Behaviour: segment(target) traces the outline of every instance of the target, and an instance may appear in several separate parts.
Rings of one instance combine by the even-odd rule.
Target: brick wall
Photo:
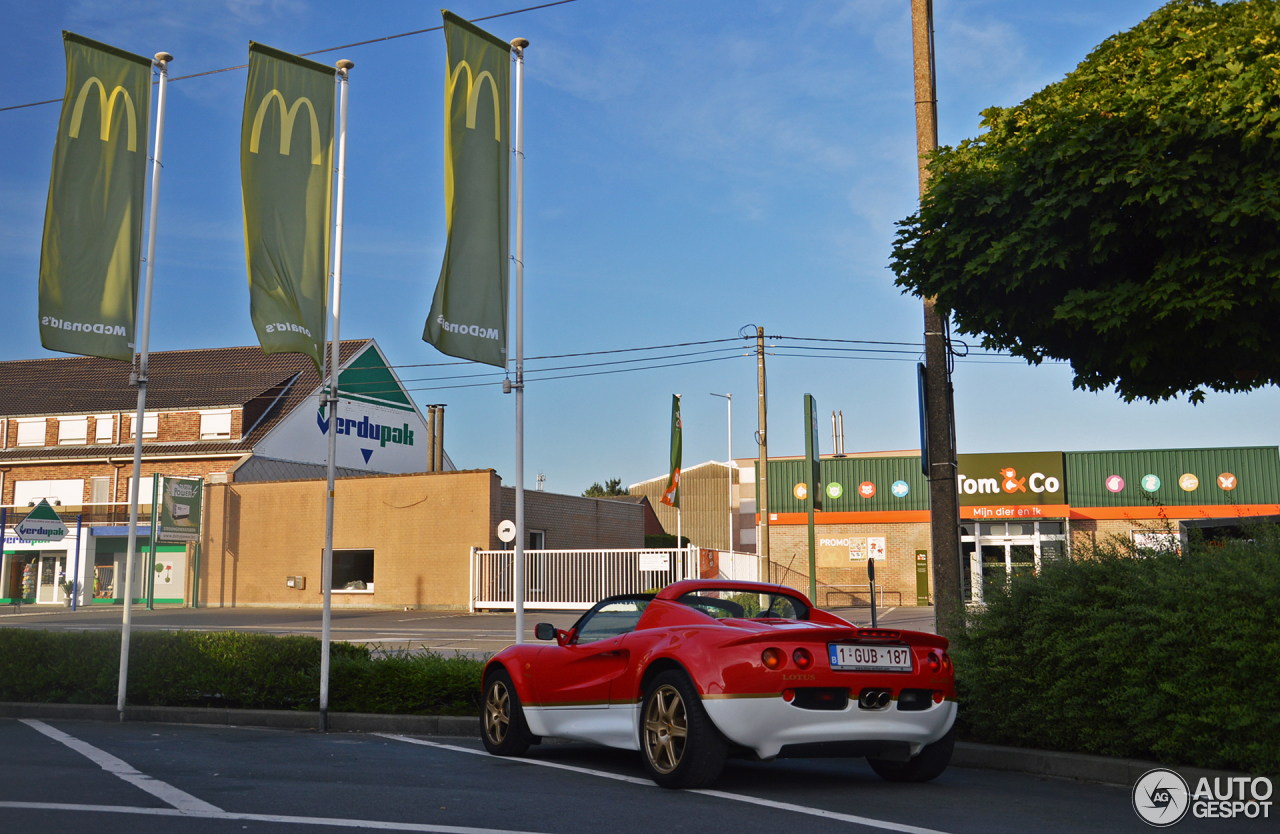
[[[907,523],[817,525],[814,537],[880,536],[886,539],[886,560],[876,562],[876,585],[885,587],[884,604],[889,606],[917,604],[915,550],[930,550],[930,595],[932,599],[932,552],[929,523],[909,522]],[[772,580],[808,593],[809,576],[808,555],[808,534],[806,525],[777,525],[770,525],[770,556],[772,564]],[[838,565],[819,561],[817,569],[818,599],[814,600],[820,607],[864,606],[868,604],[867,573],[865,561]],[[839,588],[843,585],[858,585],[859,589]]]
[[[372,549],[374,553],[374,593],[332,594],[333,607],[416,607],[465,609],[467,605],[470,548],[496,549],[497,509],[500,501],[499,480],[491,470],[340,479],[335,489],[334,549]],[[313,607],[322,605],[321,566],[325,528],[325,481],[318,480],[207,485],[199,603],[215,607],[264,605]],[[286,576],[306,576],[305,590],[287,588]]]
[[[49,463],[5,466],[3,491],[0,495],[0,504],[10,505],[14,503],[15,486],[16,481],[84,479],[83,501],[89,502],[92,477],[111,477],[115,495],[108,500],[119,502],[128,502],[128,480],[132,473],[132,457],[114,457],[115,465],[102,461],[97,462],[72,460],[64,463]],[[143,460],[141,468],[143,479],[155,474],[179,477],[207,477],[212,472],[227,472],[240,457],[233,457],[186,460],[179,459]],[[139,499],[149,504],[150,497],[144,494]],[[118,484],[115,476],[118,466],[119,471]]]
[[[149,443],[189,442],[200,440],[200,411],[169,411],[159,412],[147,411],[148,415],[157,414],[157,437],[145,439]],[[135,412],[113,412],[112,443],[129,443],[133,439],[130,430]],[[44,446],[58,447],[59,430],[57,417],[47,417]],[[11,418],[6,420],[0,420],[0,431],[3,431],[3,424],[7,424],[7,444],[9,448],[17,446],[18,418]],[[243,409],[236,408],[231,410],[231,440],[240,439],[242,429]],[[88,415],[87,447],[91,449],[96,443],[97,415]]]
[[[638,504],[525,490],[525,530],[544,530],[546,549],[632,549],[644,547],[645,525],[645,508]],[[515,518],[515,489],[504,486],[501,490],[501,514],[498,520]]]
[[[1074,519],[1069,522],[1070,540],[1073,556],[1080,556],[1093,545],[1105,543],[1112,535],[1131,542],[1133,532],[1178,534],[1180,529],[1177,521],[1163,521],[1158,519],[1128,520],[1096,520]]]

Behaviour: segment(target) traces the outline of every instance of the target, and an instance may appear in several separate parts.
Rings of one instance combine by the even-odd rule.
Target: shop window
[[[200,413],[200,436],[201,440],[218,439],[228,439],[231,435],[231,423],[232,415],[230,410],[219,410],[217,411],[205,411]]]
[[[158,414],[144,414],[143,421],[143,428],[142,437],[145,439],[153,439],[157,437],[158,431]],[[136,422],[136,414],[129,418],[129,423],[130,429],[129,436],[134,438],[134,425]]]
[[[43,417],[38,419],[18,420],[17,446],[44,446],[46,441],[46,421]]]
[[[374,592],[374,550],[333,550],[332,590],[347,592]]]
[[[112,415],[98,415],[95,420],[95,442],[99,444],[109,444],[113,442],[114,437],[113,433],[114,425],[114,421]]]
[[[1041,535],[1063,535],[1063,522],[1039,522],[1039,531]]]
[[[88,417],[68,417],[58,419],[59,430],[58,435],[58,445],[80,445],[87,444]]]

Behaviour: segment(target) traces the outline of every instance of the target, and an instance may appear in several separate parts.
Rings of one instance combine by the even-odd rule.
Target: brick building
[[[91,356],[0,362],[0,513],[5,514],[3,559],[0,563],[0,603],[18,599],[55,604],[65,598],[58,583],[74,576],[83,592],[79,602],[120,602],[130,497],[137,394],[124,364]],[[153,475],[200,477],[210,484],[321,476],[327,459],[326,420],[319,408],[320,378],[309,358],[296,354],[264,355],[258,346],[159,352],[150,354],[147,408],[142,424],[141,518],[149,517]],[[425,420],[374,340],[343,341],[341,349],[338,462],[342,475],[453,470],[443,446],[443,410],[431,409],[431,421]],[[41,498],[53,504],[73,532],[64,541],[39,544],[19,540],[12,527]],[[161,546],[164,582],[157,585],[159,599],[181,601],[187,582],[184,559],[175,556],[187,548]],[[140,528],[142,552],[149,552],[149,525]]]

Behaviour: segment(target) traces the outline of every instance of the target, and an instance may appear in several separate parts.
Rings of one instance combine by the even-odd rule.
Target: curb
[[[1065,778],[1130,787],[1146,772],[1164,765],[1150,761],[963,742],[957,742],[950,766]],[[303,730],[316,730],[319,724],[319,712],[299,711],[137,706],[125,708],[124,720],[130,722],[174,723]],[[337,732],[374,732],[461,737],[476,737],[480,733],[479,717],[391,714],[329,713],[329,730]],[[51,704],[0,702],[0,718],[24,718],[95,721],[116,723],[121,719],[114,705]],[[1202,778],[1247,776],[1237,772],[1178,766],[1171,767],[1193,786]]]
[[[319,713],[314,711],[264,710],[172,707],[137,706],[124,709],[124,722],[141,722],[212,725],[282,729],[315,730],[319,727]],[[328,715],[330,730],[340,732],[387,732],[461,737],[479,735],[480,721],[478,717],[392,714],[371,714],[332,712]],[[95,721],[117,723],[121,719],[115,707],[109,705],[48,704],[0,702],[0,718],[23,718]]]
[[[964,742],[957,742],[950,766],[1005,771],[1064,778],[1130,787],[1145,773],[1154,768],[1166,767],[1177,772],[1193,787],[1200,778],[1237,777],[1248,775],[1243,773],[1183,766],[1168,766],[1153,762],[1088,754],[1070,753]]]

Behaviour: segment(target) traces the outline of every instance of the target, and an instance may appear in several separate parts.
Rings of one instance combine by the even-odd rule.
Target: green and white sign
[[[46,499],[42,499],[38,505],[20,522],[15,527],[15,532],[19,538],[28,542],[49,542],[62,540],[67,534],[68,530]]]
[[[200,533],[203,479],[198,478],[158,477],[159,496],[156,538],[157,542],[195,542],[199,540]]]

